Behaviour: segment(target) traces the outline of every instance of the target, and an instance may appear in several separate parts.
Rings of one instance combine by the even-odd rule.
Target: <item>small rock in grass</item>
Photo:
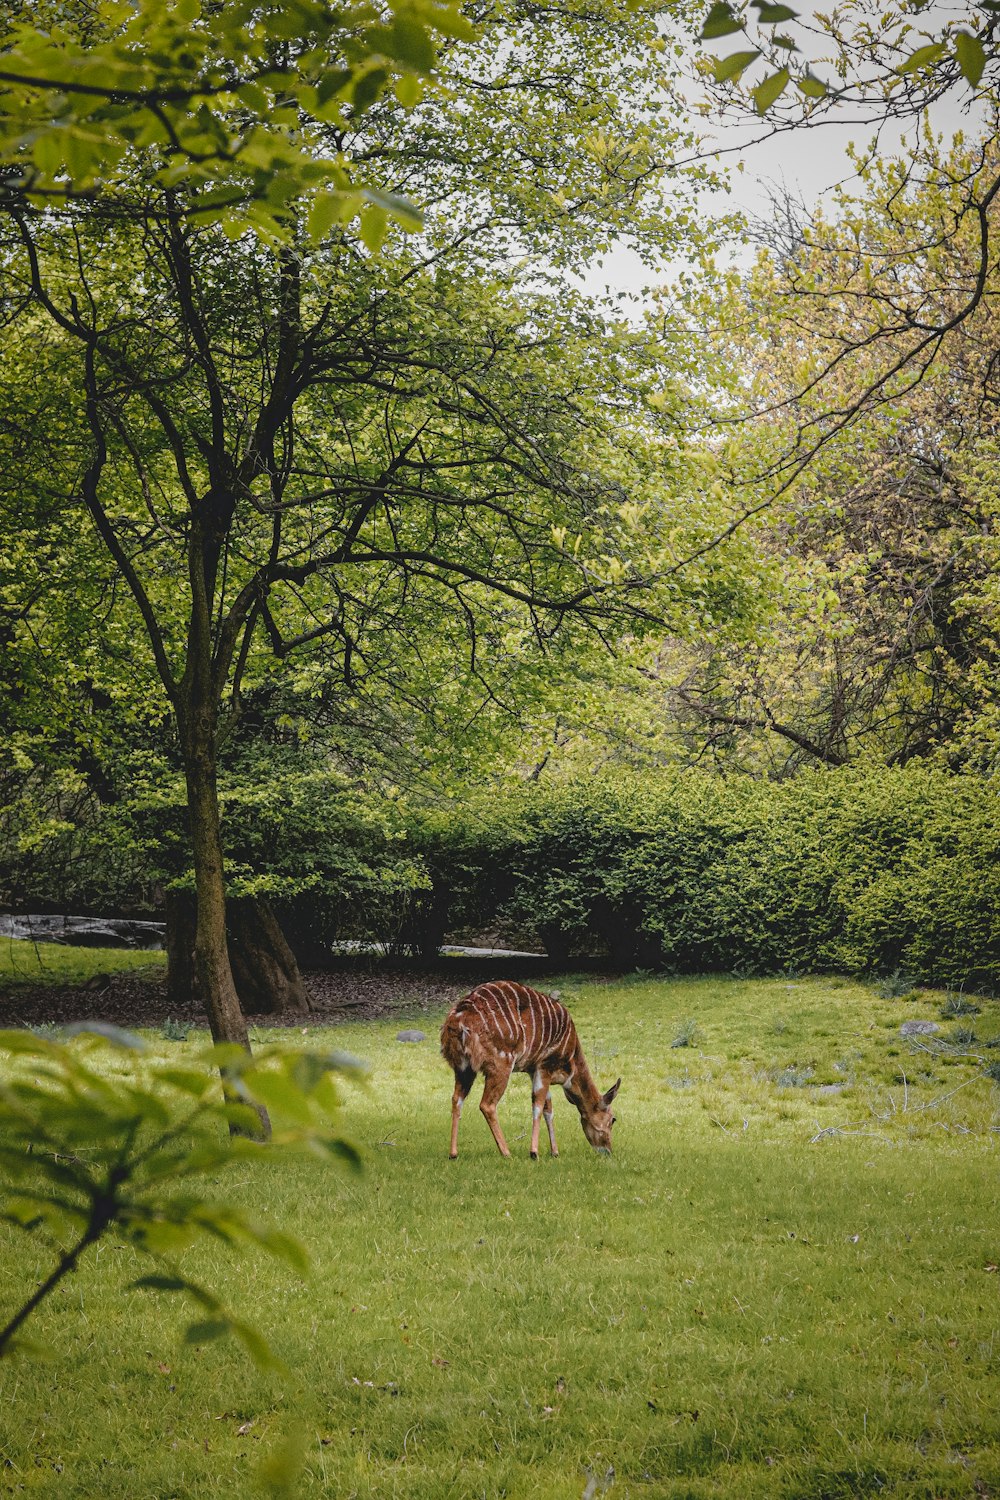
[[[931,1034],[938,1032],[941,1028],[935,1021],[914,1019],[903,1022],[899,1029],[900,1036],[905,1036]]]
[[[414,1029],[404,1029],[397,1033],[396,1037],[397,1041],[407,1043],[416,1043],[421,1042],[426,1039],[426,1034],[422,1031]]]

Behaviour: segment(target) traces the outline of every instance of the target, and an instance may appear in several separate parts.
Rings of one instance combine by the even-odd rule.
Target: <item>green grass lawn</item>
[[[48,942],[35,944],[29,941],[0,937],[0,989],[20,984],[40,985],[50,984],[55,986],[80,983],[100,973],[158,971],[166,966],[166,952],[80,947]]]
[[[369,1059],[371,1088],[349,1091],[346,1117],[368,1167],[354,1178],[313,1159],[244,1167],[233,1195],[297,1232],[312,1248],[316,1270],[308,1284],[268,1261],[230,1261],[223,1250],[190,1252],[184,1267],[242,1302],[292,1368],[290,1378],[258,1373],[235,1345],[180,1346],[177,1304],[121,1289],[141,1268],[132,1251],[105,1245],[39,1317],[33,1335],[60,1347],[53,1364],[12,1363],[0,1372],[0,1493],[123,1500],[255,1495],[263,1456],[296,1432],[305,1452],[297,1495],[345,1497],[669,1497],[673,1500],[829,1500],[878,1494],[924,1500],[1000,1495],[998,1091],[969,1061],[913,1053],[898,1028],[909,1017],[937,1018],[943,995],[887,1000],[850,981],[563,981],[591,1066],[603,1087],[622,1074],[613,1159],[593,1154],[560,1090],[555,1100],[561,1159],[528,1160],[529,1082],[515,1077],[500,1112],[514,1158],[501,1160],[477,1108],[465,1111],[457,1163],[447,1160],[451,1079],[437,1052],[435,1027],[420,1046],[395,1042],[400,1020],[308,1034]],[[22,1236],[0,1230],[0,1311],[33,1285],[46,1257]],[[1000,1006],[983,1001],[983,1014],[960,1020],[984,1042],[1000,1032]],[[197,1044],[155,1042],[177,1059]]]

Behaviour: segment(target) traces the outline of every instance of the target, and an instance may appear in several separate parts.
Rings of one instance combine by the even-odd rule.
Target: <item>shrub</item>
[[[541,944],[556,961],[600,954],[624,969],[720,970],[739,975],[834,970],[882,976],[880,993],[892,999],[911,992],[915,983],[992,988],[1000,978],[1000,807],[990,782],[918,766],[810,771],[782,785],[694,772],[627,773],[520,786],[501,798],[472,800],[451,813],[410,821],[411,846],[428,871],[435,931],[495,928],[520,945]]]

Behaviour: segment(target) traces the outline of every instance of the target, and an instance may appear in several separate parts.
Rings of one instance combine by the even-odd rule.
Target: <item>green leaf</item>
[[[361,112],[368,108],[378,98],[389,78],[389,74],[385,67],[368,68],[355,83],[351,97],[356,110]]]
[[[386,237],[388,226],[388,216],[383,208],[371,203],[362,213],[360,223],[360,235],[364,244],[373,255],[378,253]]]
[[[13,1054],[43,1056],[52,1056],[58,1052],[57,1044],[47,1038],[38,1036],[31,1031],[11,1029],[0,1031],[0,1048]]]
[[[436,49],[426,27],[412,17],[404,14],[397,14],[387,31],[383,50],[397,61],[420,73],[428,74],[433,70],[436,59]]]
[[[54,177],[62,172],[65,164],[59,135],[52,131],[47,131],[37,137],[32,146],[32,158],[39,171]]]
[[[231,1318],[228,1324],[228,1330],[240,1340],[258,1368],[273,1370],[287,1375],[287,1366],[271,1349],[265,1338],[251,1325],[239,1319]]]
[[[300,1241],[290,1234],[276,1229],[265,1228],[257,1230],[255,1237],[257,1243],[276,1258],[282,1260],[300,1276],[305,1278],[310,1273],[311,1267],[308,1253]]]
[[[700,34],[701,40],[709,40],[734,33],[743,29],[743,23],[739,20],[726,0],[717,0],[710,10]]]
[[[404,73],[395,80],[393,87],[393,91],[399,103],[405,108],[412,108],[419,102],[423,95],[423,86],[420,79],[414,73]]]
[[[783,4],[777,3],[769,3],[769,0],[751,0],[758,12],[758,18],[761,24],[776,24],[784,21],[798,18],[798,12]]]
[[[340,1138],[336,1138],[323,1142],[329,1153],[347,1164],[352,1170],[359,1171],[363,1170],[363,1161],[359,1152],[350,1142]]]
[[[127,1284],[126,1290],[143,1289],[149,1289],[173,1292],[190,1291],[190,1285],[184,1278],[163,1274],[147,1274]]]
[[[250,1054],[236,1043],[223,1042],[213,1044],[201,1050],[198,1055],[198,1060],[210,1067],[216,1067],[226,1073],[235,1073],[250,1065],[251,1059]]]
[[[713,65],[713,70],[716,81],[721,82],[738,79],[748,66],[758,58],[761,54],[759,49],[735,52],[723,58],[716,59]]]
[[[977,87],[984,71],[986,62],[986,51],[980,39],[963,31],[959,31],[955,36],[955,55],[964,76],[972,87]]]
[[[754,106],[758,114],[763,115],[776,102],[787,86],[790,76],[788,68],[781,68],[775,73],[766,78],[753,91]]]
[[[264,1104],[268,1109],[285,1115],[304,1125],[308,1125],[312,1118],[307,1097],[286,1075],[262,1069],[254,1069],[246,1074],[246,1082],[254,1097]]]
[[[83,1035],[99,1037],[122,1049],[140,1052],[146,1051],[146,1043],[135,1034],[112,1024],[98,1021],[73,1022],[65,1028],[65,1035],[69,1037]]]
[[[828,90],[827,85],[810,73],[806,73],[801,79],[797,80],[797,86],[802,94],[810,98],[823,98],[827,96]]]
[[[915,50],[895,71],[901,75],[927,67],[931,66],[940,60],[945,52],[945,45],[942,41],[925,45]]]
[[[21,1336],[17,1336],[9,1341],[0,1355],[0,1358],[9,1357],[16,1355],[43,1361],[52,1361],[55,1357],[55,1352],[51,1347]]]
[[[305,1432],[296,1430],[281,1440],[259,1465],[258,1480],[275,1500],[292,1499],[298,1488],[297,1482],[304,1467],[306,1456],[306,1443]]]
[[[360,192],[340,192],[333,189],[317,195],[310,208],[307,221],[307,227],[310,238],[315,244],[321,242],[335,226],[341,226],[348,222],[358,210],[363,200]]]
[[[254,82],[248,82],[240,86],[236,93],[237,97],[251,110],[265,118],[270,107],[270,98],[266,91]]]
[[[218,1086],[218,1080],[205,1073],[192,1069],[173,1067],[167,1067],[157,1071],[156,1078],[177,1090],[196,1098],[200,1097]]]
[[[412,231],[419,231],[423,226],[423,217],[419,209],[402,196],[376,189],[365,189],[364,194],[365,199],[385,209],[388,214],[405,228]]]

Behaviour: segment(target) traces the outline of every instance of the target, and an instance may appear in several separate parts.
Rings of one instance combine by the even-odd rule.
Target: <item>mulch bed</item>
[[[0,992],[0,1026],[61,1025],[95,1019],[124,1027],[159,1028],[169,1019],[199,1027],[207,1027],[207,1018],[201,1006],[168,1004],[165,979],[118,974],[107,985],[45,986],[15,986]],[[433,971],[363,971],[343,972],[309,971],[304,976],[315,1007],[309,1015],[248,1017],[252,1026],[304,1026],[383,1017],[397,1011],[408,1013],[444,1009],[469,989],[468,977]]]

